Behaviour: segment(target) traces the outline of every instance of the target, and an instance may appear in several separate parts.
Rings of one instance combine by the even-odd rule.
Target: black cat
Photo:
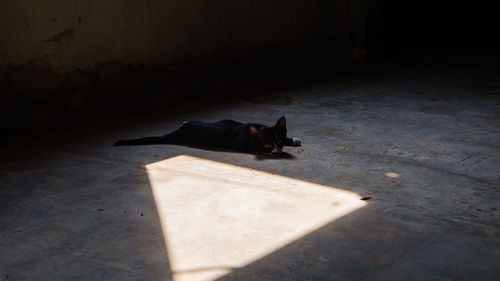
[[[175,144],[199,146],[208,148],[227,149],[251,152],[271,152],[274,154],[281,153],[283,146],[301,146],[300,140],[296,138],[287,138],[286,120],[283,115],[272,128],[259,124],[246,124],[231,120],[223,120],[212,123],[197,121],[186,121],[180,128],[173,132],[162,136],[141,138],[128,140],[119,140],[113,145],[117,146],[140,145],[163,144]]]

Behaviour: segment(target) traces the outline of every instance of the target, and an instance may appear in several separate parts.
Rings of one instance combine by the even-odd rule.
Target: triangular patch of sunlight
[[[359,195],[344,190],[223,163],[183,155],[146,165],[163,230],[175,281],[196,280],[213,280],[237,268],[242,267],[265,256],[332,221],[365,205]]]

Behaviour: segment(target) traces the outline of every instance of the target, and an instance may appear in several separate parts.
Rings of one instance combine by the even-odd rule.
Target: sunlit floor
[[[478,68],[429,68],[378,71],[358,76],[291,84],[284,89],[260,89],[265,98],[244,97],[239,101],[152,122],[136,122],[132,127],[127,120],[100,128],[80,128],[73,132],[55,133],[39,138],[0,146],[0,280],[421,280],[498,280],[500,253],[499,211],[500,193],[500,104],[498,75]],[[178,127],[185,119],[214,120],[225,119],[272,124],[280,115],[287,115],[289,136],[302,139],[303,147],[286,147],[287,156],[279,159],[260,157],[250,154],[204,150],[179,146],[112,147],[115,139],[163,134]]]
[[[351,192],[241,167],[183,155],[147,165],[147,169],[160,218],[173,273],[174,280],[213,280],[243,266],[264,257],[288,244],[365,205],[360,196]]]

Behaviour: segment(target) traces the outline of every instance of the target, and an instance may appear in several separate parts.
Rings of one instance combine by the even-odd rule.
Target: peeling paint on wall
[[[72,40],[74,32],[74,29],[70,28],[68,29],[63,31],[59,33],[48,39],[42,40],[43,41],[49,43],[67,43]]]

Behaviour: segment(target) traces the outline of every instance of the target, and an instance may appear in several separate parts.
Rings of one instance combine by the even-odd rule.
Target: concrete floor
[[[290,83],[288,87],[258,89],[265,97],[247,99],[150,122],[123,120],[116,124],[51,134],[1,147],[0,194],[0,280],[500,280],[500,90],[499,73],[473,66],[398,68],[380,65],[362,74],[304,82]],[[176,128],[186,119],[215,120],[227,118],[243,121],[271,124],[281,115],[287,115],[289,135],[303,139],[303,147],[285,149],[289,154],[279,159],[265,158],[249,154],[212,151],[176,146],[111,147],[115,139],[162,134]]]

